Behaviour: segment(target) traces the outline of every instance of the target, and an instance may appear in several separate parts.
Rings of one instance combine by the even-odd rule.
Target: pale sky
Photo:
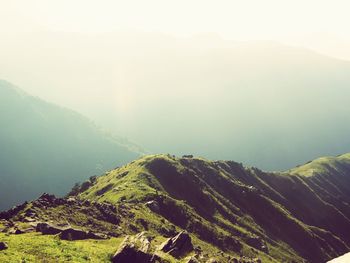
[[[219,0],[146,0],[131,0],[125,1],[111,0],[0,0],[0,32],[15,33],[21,32],[56,31],[94,33],[136,30],[150,32],[161,32],[173,35],[186,36],[206,32],[216,33],[225,39],[240,40],[274,40],[289,44],[305,46],[333,56],[350,59],[350,18],[349,14],[350,2],[345,0]]]
[[[300,163],[320,155],[337,154],[347,151],[345,140],[339,140],[333,148],[332,136],[348,138],[348,126],[334,130],[335,125],[348,124],[348,108],[350,63],[329,57],[341,58],[350,61],[350,1],[336,0],[172,0],[0,0],[0,78],[11,82],[30,94],[79,112],[119,135],[126,136],[155,152],[194,152],[202,147],[202,141],[206,142],[213,157],[251,161],[258,166],[266,156],[265,148],[273,145],[271,153],[277,152],[284,161],[288,151],[298,153]],[[301,156],[299,146],[314,148],[314,152]],[[279,136],[280,148],[276,147],[275,136]],[[319,146],[319,142],[328,139],[330,143]],[[224,152],[227,141],[234,143]],[[308,141],[312,136],[315,144],[311,147]],[[294,143],[284,144],[287,137]],[[188,131],[183,133],[183,127],[188,127]],[[294,150],[289,148],[291,144],[295,145]]]

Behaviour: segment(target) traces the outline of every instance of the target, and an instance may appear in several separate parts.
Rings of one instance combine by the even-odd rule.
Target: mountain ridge
[[[300,232],[301,237],[304,226],[317,236],[322,239],[331,233],[336,233],[332,242],[344,245],[350,241],[343,230],[350,225],[348,208],[336,202],[337,198],[331,198],[329,191],[327,196],[320,192],[320,186],[315,184],[315,180],[321,180],[316,176],[309,178],[298,176],[288,176],[277,173],[265,173],[256,168],[245,168],[241,164],[230,161],[210,161],[203,159],[187,158],[171,159],[174,157],[162,155],[156,156],[147,164],[147,169],[155,176],[168,195],[177,200],[184,200],[189,203],[191,207],[195,209],[196,213],[209,220],[215,210],[222,211],[227,217],[227,211],[235,211],[233,207],[238,207],[236,217],[241,215],[239,211],[245,211],[260,227],[274,235],[281,235],[278,229],[262,216],[263,212],[251,204],[258,203],[271,213],[281,217],[279,220],[285,221],[286,226],[290,227]],[[296,244],[291,247],[306,256],[310,252]],[[191,177],[194,181],[181,182],[187,178],[180,175],[197,173],[198,177]],[[312,245],[311,240],[305,232],[303,237]],[[317,252],[320,243],[309,249]],[[283,236],[284,242],[289,243],[289,236]],[[210,197],[202,192],[210,192],[215,198]],[[283,215],[285,212],[291,216],[291,220]],[[226,186],[233,181],[232,189]],[[198,185],[205,184],[198,192]],[[108,196],[103,196],[101,200],[108,200]],[[132,200],[132,196],[128,195],[125,199]],[[221,204],[214,199],[221,198]],[[226,200],[229,200],[229,204],[223,205]],[[164,178],[169,172],[172,176]],[[174,160],[176,169],[171,164]],[[322,260],[318,258],[310,261]],[[275,221],[276,225],[282,222]],[[236,202],[231,200],[236,197]],[[126,189],[134,189],[134,186]],[[222,172],[224,176],[219,177]],[[218,204],[212,206],[213,202]],[[188,185],[193,186],[188,189]],[[88,190],[93,191],[93,187]],[[86,196],[91,197],[91,193]],[[330,199],[325,202],[325,198]],[[306,199],[309,204],[305,204]],[[204,202],[207,206],[203,207]]]
[[[263,262],[324,262],[350,251],[350,239],[345,230],[350,228],[350,184],[348,154],[337,158],[344,160],[338,168],[342,173],[319,173],[311,175],[291,174],[284,172],[265,172],[253,167],[245,167],[240,163],[232,161],[212,161],[191,156],[177,157],[167,154],[145,155],[123,166],[108,172],[104,175],[93,178],[73,188],[68,199],[47,205],[46,212],[33,206],[37,216],[36,220],[52,220],[58,224],[63,221],[77,227],[89,229],[97,229],[103,233],[118,237],[136,234],[146,230],[157,239],[171,236],[183,230],[189,231],[195,245],[201,244],[208,252],[191,252],[201,263],[213,257],[220,262],[232,262],[227,258],[258,258]],[[108,209],[116,209],[123,212],[117,213],[118,220],[107,226],[104,217],[95,216],[95,206],[106,206],[104,214],[114,214]],[[8,218],[17,219],[24,216],[28,208],[33,207],[30,203],[16,212],[7,212]],[[63,211],[71,209],[72,218],[65,216]],[[170,257],[170,262],[184,262],[184,258],[176,259]],[[68,207],[64,202],[74,202]],[[77,201],[69,201],[70,197]],[[74,217],[81,218],[78,222]],[[94,228],[88,222],[93,222]]]

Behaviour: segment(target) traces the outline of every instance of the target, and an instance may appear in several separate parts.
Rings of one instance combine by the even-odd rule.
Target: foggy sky
[[[75,110],[91,118],[102,126],[112,130],[122,136],[126,136],[155,152],[188,153],[202,154],[201,149],[211,148],[212,152],[207,157],[243,160],[269,168],[281,168],[326,154],[336,154],[348,148],[343,141],[336,141],[333,149],[316,143],[323,140],[331,142],[334,136],[344,133],[347,129],[334,132],[327,129],[336,124],[332,120],[343,119],[349,111],[343,100],[348,97],[348,64],[345,60],[350,58],[349,4],[345,1],[230,1],[82,1],[23,1],[0,1],[0,77],[18,86],[30,94]],[[275,154],[282,150],[296,156],[299,143],[315,150],[287,164],[264,166],[264,158],[273,158],[273,154],[262,157],[256,148],[264,149],[270,145],[276,135],[282,136],[280,141],[269,150]],[[221,150],[230,140],[232,150]],[[313,144],[306,146],[309,136],[314,136]],[[285,132],[288,136],[288,143],[281,139]],[[313,134],[313,123],[319,130]],[[334,111],[326,111],[330,106]]]

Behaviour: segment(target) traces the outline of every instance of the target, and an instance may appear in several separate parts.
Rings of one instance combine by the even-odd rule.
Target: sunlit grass
[[[60,240],[58,237],[49,235],[43,235],[36,233],[32,233],[17,235],[7,235],[0,233],[0,241],[5,241],[8,245],[8,249],[0,252],[0,262],[48,262],[110,262],[110,259],[117,249],[123,238],[112,238],[108,240],[98,240],[68,241]]]

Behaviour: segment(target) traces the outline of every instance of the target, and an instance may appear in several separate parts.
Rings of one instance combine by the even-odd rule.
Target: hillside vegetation
[[[119,246],[123,237],[136,235],[143,232],[152,240],[151,251],[165,262],[205,262],[209,260],[220,262],[325,262],[350,250],[350,238],[346,230],[350,228],[350,154],[320,159],[283,173],[269,173],[231,161],[214,161],[188,156],[181,159],[171,155],[152,155],[141,158],[98,177],[94,177],[80,185],[73,188],[69,198],[61,199],[45,195],[37,200],[0,215],[3,220],[3,232],[24,228],[23,223],[28,214],[32,216],[31,223],[48,222],[57,225],[65,225],[87,231],[92,230],[107,236],[108,240],[92,241],[94,240],[61,242],[58,236],[45,237],[50,250],[44,250],[45,257],[54,260],[57,255],[57,247],[64,248],[67,254],[72,254],[77,262],[94,261],[97,257],[102,262],[108,262]],[[161,251],[158,246],[167,238],[172,237],[183,230],[189,231],[193,245],[193,250],[180,258]],[[16,247],[16,242],[20,242],[20,236],[12,235],[6,237],[0,233],[0,241],[5,240],[12,246]],[[43,237],[34,232],[25,234],[26,238],[41,242]],[[18,256],[10,248],[1,254],[5,258]],[[97,250],[93,252],[88,249],[91,244],[96,244]],[[34,249],[31,255],[34,259],[38,252]]]

